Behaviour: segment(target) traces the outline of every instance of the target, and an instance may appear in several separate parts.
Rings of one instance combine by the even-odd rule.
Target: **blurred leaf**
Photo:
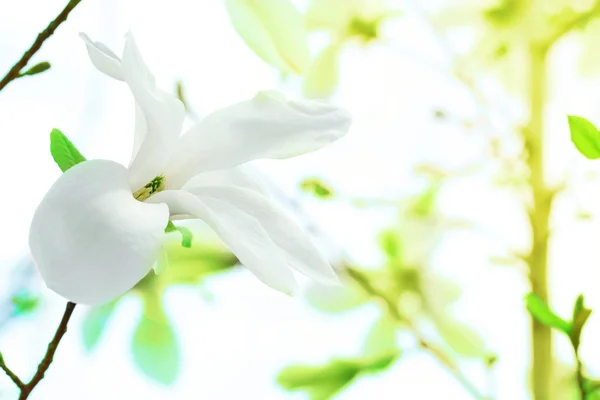
[[[402,256],[402,243],[400,237],[396,231],[388,229],[379,234],[379,244],[381,248],[385,253],[389,259],[394,260],[401,260]]]
[[[44,61],[37,64],[30,68],[26,71],[22,73],[19,74],[19,76],[30,76],[38,74],[46,71],[51,68],[51,66],[49,62]]]
[[[310,58],[305,27],[302,16],[289,0],[226,0],[226,6],[231,22],[238,33],[250,48],[267,63],[285,73],[301,74],[305,72],[310,62]]]
[[[25,291],[23,291],[12,297],[12,303],[14,307],[13,314],[17,316],[27,314],[35,310],[39,306],[40,300],[39,296],[37,296]]]
[[[339,85],[339,62],[341,46],[337,44],[333,44],[323,49],[313,61],[304,79],[303,86],[303,93],[305,97],[317,99],[330,97]]]
[[[169,233],[177,231],[181,234],[181,245],[186,248],[191,248],[193,239],[193,235],[191,231],[187,227],[181,226],[177,226],[171,221],[169,221],[167,226],[164,232]]]
[[[71,167],[86,160],[68,138],[58,129],[53,129],[50,135],[50,150],[53,158],[63,172],[67,171]]]
[[[581,334],[584,326],[590,316],[592,311],[584,306],[584,297],[581,293],[577,299],[574,306],[573,313],[573,318],[569,335],[574,349],[577,351],[580,344]]]
[[[163,384],[172,384],[176,379],[180,371],[180,352],[173,329],[160,303],[160,295],[145,294],[142,298],[144,303],[144,312],[135,330],[132,343],[132,352],[134,361],[143,373],[154,380]]]
[[[167,255],[169,264],[169,268],[160,275],[160,281],[164,283],[173,284],[196,284],[208,276],[213,274],[225,272],[230,270],[238,264],[237,258],[228,250],[221,245],[207,240],[195,240],[191,248],[183,248],[178,241],[172,240],[168,240],[163,244],[167,250]]]
[[[365,345],[365,354],[370,355],[374,355],[389,354],[394,351],[398,351],[396,343],[396,323],[389,315],[385,314],[374,324],[369,333]]]
[[[407,212],[412,215],[418,217],[427,217],[431,215],[434,209],[439,191],[439,185],[435,184],[431,184],[421,195],[416,196],[413,200],[411,205],[408,209]]]
[[[485,363],[487,368],[493,368],[496,364],[498,360],[498,356],[494,354],[490,355],[487,355],[484,359]]]
[[[600,158],[600,133],[596,127],[589,121],[585,118],[571,115],[572,116],[568,116],[568,121],[571,134],[571,139],[580,153],[589,159],[595,159]]]
[[[312,194],[316,197],[322,199],[330,199],[334,197],[334,191],[322,180],[318,178],[305,178],[300,184],[300,188],[304,191]]]
[[[347,311],[363,305],[370,301],[370,297],[361,290],[349,284],[337,287],[314,284],[307,289],[306,298],[311,306],[328,313],[338,313]]]
[[[521,18],[525,9],[526,2],[519,0],[500,0],[497,5],[484,11],[485,19],[491,24],[498,27],[505,27],[510,26],[521,21]]]
[[[571,324],[566,321],[555,314],[542,299],[533,293],[528,293],[525,298],[526,307],[530,314],[539,322],[549,327],[555,328],[569,335],[571,328]]]
[[[100,306],[91,308],[86,314],[83,321],[82,328],[83,340],[84,348],[88,351],[92,350],[97,344],[105,328],[106,324],[112,315],[119,300],[115,300]]]
[[[450,320],[448,316],[435,318],[434,320],[441,336],[448,345],[457,353],[465,357],[479,358],[486,355],[485,343],[479,334],[470,327],[457,321]]]
[[[310,394],[311,400],[325,400],[330,399],[348,385],[361,373],[377,373],[387,368],[395,361],[399,354],[396,352],[391,352],[386,354],[375,357],[370,357],[332,360],[331,362],[323,366],[310,366],[300,365],[287,367],[280,374],[277,379],[280,386],[289,391],[302,390]]]

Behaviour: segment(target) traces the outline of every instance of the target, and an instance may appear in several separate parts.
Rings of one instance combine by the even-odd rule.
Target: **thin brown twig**
[[[76,305],[77,304],[68,301],[62,319],[52,340],[48,345],[48,349],[44,357],[40,363],[36,372],[29,383],[27,383],[21,390],[21,394],[18,400],[26,400],[36,386],[43,378],[46,372],[52,363],[55,353],[62,338],[67,330],[67,326]]]
[[[15,384],[18,388],[22,390],[25,386],[25,385],[16,374],[11,371],[6,365],[3,359],[4,358],[0,358],[0,367],[6,374]]]
[[[44,43],[67,18],[69,14],[82,0],[70,0],[63,10],[58,15],[43,31],[39,33],[36,39],[29,49],[24,53],[20,60],[16,62],[0,82],[0,90],[1,90],[12,81],[20,77],[21,72],[26,66],[29,61],[33,56],[41,47]]]
[[[348,275],[352,279],[368,294],[383,301],[390,315],[397,321],[401,322],[407,326],[418,341],[421,348],[427,351],[436,358],[475,399],[480,400],[490,400],[490,398],[481,394],[477,388],[463,375],[453,361],[441,350],[436,346],[432,344],[425,338],[411,321],[402,316],[395,302],[389,296],[377,289],[363,273],[351,267],[346,267],[345,270]]]
[[[37,371],[29,382],[25,384],[22,380],[7,367],[3,359],[0,356],[0,368],[7,374],[20,390],[19,400],[26,400],[40,381],[42,380],[46,372],[49,368],[52,362],[57,349],[60,342],[67,330],[67,326],[76,305],[77,304],[68,301],[63,316],[59,325],[51,342],[49,343],[48,348],[44,357],[38,366]]]

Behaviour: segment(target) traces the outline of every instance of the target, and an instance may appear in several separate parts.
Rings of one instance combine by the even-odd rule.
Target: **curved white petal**
[[[283,209],[266,197],[256,192],[245,189],[233,187],[215,186],[211,187],[198,187],[190,190],[203,202],[219,202],[255,218],[263,227],[271,239],[283,252],[286,262],[293,268],[313,279],[325,284],[339,284],[339,280],[332,267],[321,251],[315,246],[310,237]]]
[[[134,146],[134,156],[130,165],[130,172],[131,188],[135,190],[139,189],[158,175],[162,173],[172,153],[173,149],[180,134],[184,118],[185,110],[183,103],[175,96],[157,88],[154,77],[147,67],[140,54],[133,35],[128,32],[122,62],[123,77],[132,91],[137,105],[136,114],[136,138],[137,142]]]
[[[106,46],[102,43],[93,41],[84,33],[80,33],[80,36],[84,41],[86,45],[89,57],[93,64],[97,69],[105,74],[118,80],[124,80],[121,68],[121,61],[119,57]]]
[[[244,265],[263,282],[275,289],[288,294],[295,293],[297,285],[292,272],[286,263],[279,248],[273,244],[269,236],[261,224],[252,216],[230,204],[214,198],[201,199],[187,191],[177,190],[165,190],[150,197],[147,202],[168,204],[171,214],[187,214],[202,219],[209,224]]]
[[[103,303],[126,292],[151,270],[160,247],[168,220],[168,208],[161,204],[145,204],[134,199],[129,188],[128,173],[125,167],[111,161],[91,160],[74,166],[62,175],[49,190],[36,211],[31,226],[29,242],[32,255],[47,286],[72,302],[94,305]]]
[[[189,190],[200,187],[213,186],[230,186],[247,189],[267,196],[267,191],[266,190],[256,177],[256,173],[251,170],[247,165],[242,165],[230,168],[201,173],[193,177],[183,185],[183,190]]]
[[[167,171],[169,178],[181,185],[197,173],[232,167],[255,159],[266,158],[278,159],[287,158],[314,151],[340,138],[348,131],[350,120],[348,112],[340,108],[320,102],[312,101],[287,101],[280,93],[268,91],[259,93],[251,100],[239,103],[211,114],[188,132],[180,139]]]

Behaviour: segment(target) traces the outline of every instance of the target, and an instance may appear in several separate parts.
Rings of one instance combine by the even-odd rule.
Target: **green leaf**
[[[589,159],[596,159],[600,158],[600,133],[596,127],[591,122],[584,118],[577,116],[568,116],[568,121],[571,134],[571,140],[582,154]]]
[[[397,351],[396,338],[396,322],[386,314],[381,317],[372,327],[367,337],[365,345],[365,353],[371,355],[376,355],[389,354],[390,352]]]
[[[119,300],[116,300],[109,303],[96,307],[90,309],[85,316],[82,327],[83,341],[84,347],[86,351],[92,350],[98,343],[105,328],[107,322],[112,315]]]
[[[171,239],[167,239],[164,244],[167,250],[167,255],[169,268],[160,275],[160,281],[169,284],[184,284],[195,285],[203,279],[211,275],[226,272],[232,270],[238,263],[237,257],[221,245],[207,240],[196,240],[190,249],[183,248],[179,242]]]
[[[58,129],[53,129],[50,135],[50,148],[52,156],[55,161],[63,172],[66,171],[75,165],[86,160],[68,138]]]
[[[334,197],[334,191],[325,183],[321,179],[317,178],[308,178],[303,180],[300,184],[300,188],[304,191],[312,194],[316,197],[322,199],[330,199]]]
[[[588,309],[584,306],[584,297],[581,293],[577,299],[574,306],[573,313],[573,319],[571,325],[571,329],[569,333],[569,336],[574,349],[577,351],[580,344],[581,334],[584,326],[591,314],[592,310]]]
[[[153,380],[166,385],[172,384],[179,375],[181,361],[180,350],[172,326],[168,320],[160,302],[160,295],[153,293],[145,293],[142,298],[144,302],[144,313],[135,330],[132,343],[132,352],[134,361],[143,373]]]
[[[169,221],[167,227],[165,228],[165,232],[168,233],[172,232],[177,231],[181,234],[182,239],[181,240],[181,246],[188,248],[192,248],[193,235],[191,231],[187,227],[181,226],[177,226],[172,223],[172,221]]]
[[[569,335],[571,330],[571,324],[566,321],[555,314],[542,299],[533,293],[528,293],[525,298],[525,303],[528,311],[535,319],[544,325],[557,329]]]
[[[389,353],[374,357],[368,357],[341,359],[334,359],[327,364],[322,366],[314,366],[298,365],[285,368],[276,379],[280,386],[289,391],[303,390],[310,394],[311,400],[325,400],[330,399],[346,387],[360,374],[366,374],[377,373],[389,367],[398,358],[399,352],[389,352]]]
[[[35,310],[38,306],[40,301],[39,297],[27,292],[23,292],[16,295],[12,298],[12,302],[14,306],[13,315],[20,315],[27,314]]]
[[[19,74],[19,76],[30,76],[38,74],[43,72],[51,68],[51,66],[49,62],[44,61],[37,64],[32,67],[26,71],[22,73]]]
[[[385,252],[389,259],[399,261],[402,257],[402,243],[400,237],[396,231],[392,230],[386,230],[379,234],[379,244],[382,250]]]

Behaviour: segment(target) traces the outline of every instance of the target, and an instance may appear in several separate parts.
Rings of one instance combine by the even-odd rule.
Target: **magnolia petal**
[[[164,203],[168,205],[172,214],[186,214],[202,219],[209,224],[244,265],[263,282],[275,289],[288,294],[294,293],[298,287],[292,272],[286,263],[278,247],[274,245],[268,234],[259,222],[252,216],[230,204],[214,198],[201,199],[187,191],[177,190],[166,190],[152,196],[146,201],[152,203]]]
[[[293,268],[320,283],[327,284],[339,284],[339,280],[332,267],[324,255],[315,245],[308,234],[302,230],[298,224],[280,207],[266,197],[256,192],[241,188],[220,186],[198,187],[191,190],[202,201],[206,203],[215,202],[226,205],[230,208],[251,216],[259,222],[271,239],[282,251],[286,262]]]
[[[80,36],[84,41],[86,45],[89,57],[93,64],[97,69],[105,74],[118,80],[124,80],[121,68],[121,61],[119,57],[106,46],[102,43],[93,41],[84,33],[80,33]]]
[[[199,124],[192,128],[180,139],[172,159],[166,172],[168,179],[173,179],[175,187],[179,187],[197,173],[228,168],[256,159],[266,158],[275,159],[287,158],[314,151],[341,138],[349,129],[351,118],[346,110],[325,103],[313,101],[288,101],[277,91],[260,92],[251,100],[239,103],[218,111],[208,116]]]
[[[289,0],[226,0],[226,7],[233,25],[237,32],[251,49],[266,62],[281,71],[287,73],[303,74],[310,62],[310,55],[307,40],[307,36],[302,16]]]
[[[258,180],[255,173],[246,165],[242,165],[226,169],[201,173],[193,177],[183,186],[183,190],[190,190],[194,188],[210,186],[229,186],[247,189],[267,196],[267,191]]]
[[[93,305],[102,304],[128,291],[151,270],[164,236],[164,230],[168,220],[168,208],[164,205],[141,203],[134,199],[129,188],[127,168],[111,161],[91,160],[76,165],[63,174],[50,189],[35,212],[31,226],[29,241],[31,253],[47,286],[55,292],[73,302]]]
[[[306,98],[327,98],[334,92],[338,85],[339,81],[339,66],[340,46],[335,44],[325,48],[315,59],[304,79],[303,86],[303,93]]]
[[[176,96],[156,88],[154,77],[142,59],[133,35],[128,32],[123,56],[122,67],[123,75],[132,92],[138,107],[136,111],[136,138],[139,142],[134,145],[134,157],[129,165],[130,173],[131,189],[135,191],[139,189],[163,172],[178,138],[181,132],[185,111],[184,105]]]

